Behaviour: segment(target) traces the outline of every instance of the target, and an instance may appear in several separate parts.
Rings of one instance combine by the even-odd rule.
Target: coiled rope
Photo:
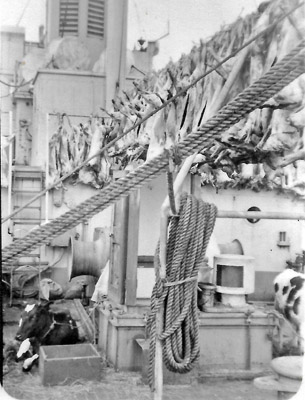
[[[239,121],[248,113],[256,109],[281,89],[305,72],[304,65],[305,53],[304,49],[305,41],[303,39],[297,47],[274,66],[261,78],[250,86],[224,107],[213,117],[201,126],[197,131],[193,132],[177,145],[177,150],[182,158],[212,146],[214,140],[220,140],[220,134]],[[2,265],[10,266],[15,257],[20,257],[39,246],[50,242],[54,238],[76,226],[80,223],[89,219],[115,202],[123,196],[129,195],[131,191],[139,188],[160,174],[167,168],[169,155],[165,152],[133,171],[126,176],[116,181],[112,182],[97,194],[79,205],[72,210],[44,225],[35,229],[24,237],[16,240],[10,245],[4,248],[2,254]]]
[[[217,211],[216,206],[202,201],[184,193],[181,197],[179,216],[170,218],[168,243],[167,247],[166,280],[161,280],[159,273],[160,268],[159,249],[158,245],[155,256],[156,283],[153,289],[151,300],[151,310],[147,323],[147,331],[150,336],[149,367],[148,374],[150,387],[154,389],[154,371],[156,336],[156,314],[164,303],[164,331],[159,337],[163,342],[163,360],[167,368],[172,372],[186,373],[192,369],[199,357],[199,343],[198,339],[199,329],[197,302],[197,280],[198,270],[203,261],[208,243],[214,227]]]

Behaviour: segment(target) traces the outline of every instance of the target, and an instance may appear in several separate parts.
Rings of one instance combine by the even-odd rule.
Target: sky
[[[188,53],[195,44],[199,44],[199,39],[205,39],[220,30],[223,25],[231,23],[240,16],[244,16],[256,10],[262,0],[129,0],[128,11],[128,48],[132,49],[139,38],[151,41],[159,39],[159,53],[154,59],[154,67],[158,69],[163,67],[170,59],[176,61],[182,53]],[[45,8],[46,0],[0,0],[0,25],[18,25],[26,28],[26,41],[38,41],[38,28],[41,24],[45,25]]]

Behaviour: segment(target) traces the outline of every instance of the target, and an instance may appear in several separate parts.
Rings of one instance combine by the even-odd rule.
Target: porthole
[[[247,221],[253,224],[258,222],[259,221],[261,220],[258,218],[247,218]],[[255,211],[261,211],[258,207],[254,206],[252,207],[251,207],[247,210],[248,212]]]

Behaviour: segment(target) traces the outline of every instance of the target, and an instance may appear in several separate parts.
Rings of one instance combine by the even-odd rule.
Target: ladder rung
[[[22,179],[37,180],[41,180],[43,178],[43,174],[41,173],[36,173],[38,172],[32,173],[28,172],[22,173],[24,172],[13,172],[13,177],[16,179]]]
[[[16,189],[12,189],[12,194],[16,193],[31,194],[35,193],[39,193],[43,190],[28,190]]]
[[[2,273],[10,273],[12,268],[13,267],[18,266],[24,266],[25,264],[25,262],[19,261],[15,263],[12,263],[12,267],[9,267],[3,266],[2,269]],[[37,268],[47,266],[49,265],[49,262],[47,261],[42,261],[38,262],[26,262],[27,266],[28,265],[36,266]]]
[[[24,207],[15,205],[13,208],[16,209],[21,209],[19,208],[26,209],[36,209],[40,210],[41,208],[41,206],[30,206]]]
[[[25,175],[30,177],[44,174],[44,172],[40,167],[22,166],[14,166],[13,165],[12,170],[13,175],[18,176]]]
[[[40,258],[40,254],[39,253],[35,253],[31,254],[32,253],[28,253],[24,254],[20,257],[23,258],[34,258],[32,257],[38,258],[36,257]]]
[[[32,166],[21,164],[16,164],[12,166],[12,169],[13,171],[22,172],[24,171],[27,172],[31,171],[29,172],[35,171],[33,172],[38,172],[42,171],[41,167],[39,166]]]
[[[14,224],[29,225],[40,225],[41,221],[40,219],[16,219],[12,218],[12,220]]]

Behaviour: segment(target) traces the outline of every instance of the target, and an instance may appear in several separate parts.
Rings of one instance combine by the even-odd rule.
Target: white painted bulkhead
[[[253,299],[271,300],[273,295],[273,287],[272,283],[274,276],[286,267],[286,260],[294,261],[297,254],[305,250],[304,243],[305,222],[295,220],[263,219],[253,224],[246,219],[216,218],[213,235],[218,245],[231,242],[236,239],[240,241],[245,255],[254,257],[255,275],[255,295],[250,295]],[[219,210],[246,211],[251,207],[258,207],[261,211],[274,212],[288,211],[299,213],[305,212],[305,201],[296,200],[288,194],[278,194],[274,191],[262,191],[256,193],[248,189],[239,190],[227,189],[219,189],[217,193],[215,188],[209,186],[201,187],[199,177],[192,176],[192,185],[195,196],[207,202],[215,204]],[[167,194],[167,187],[166,178],[163,174],[141,189],[141,194],[138,255],[154,255],[160,231],[160,211],[161,205]],[[280,232],[286,232],[288,246],[278,246]],[[143,271],[141,271],[141,284],[147,284],[147,294],[152,289],[151,279],[146,280],[143,276]],[[209,265],[213,267],[213,260],[209,260]],[[142,287],[140,293],[146,292]],[[212,254],[208,247],[207,253]],[[152,276],[151,271],[146,274]]]

